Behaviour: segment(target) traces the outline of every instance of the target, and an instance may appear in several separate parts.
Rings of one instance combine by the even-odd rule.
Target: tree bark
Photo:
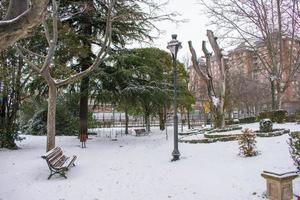
[[[158,114],[159,116],[159,122],[160,130],[165,130],[165,112],[163,111],[165,111],[164,107],[162,111],[161,109]]]
[[[82,79],[80,83],[80,107],[79,111],[80,125],[79,135],[85,134],[86,135],[87,135],[88,127],[88,99],[89,89],[88,91],[89,85],[89,77],[86,77]]]
[[[81,71],[83,71],[87,70],[92,63],[92,59],[91,59],[93,55],[91,42],[88,38],[92,35],[92,24],[89,14],[89,12],[93,12],[93,2],[94,1],[91,0],[87,1],[87,8],[84,14],[83,15],[84,23],[82,28],[83,33],[86,37],[83,40],[84,47],[87,51],[88,52],[87,56],[81,59]],[[87,135],[88,127],[88,110],[89,88],[89,77],[87,76],[83,78],[82,79],[80,83],[80,109],[79,113],[80,123],[80,133],[78,134],[83,134]]]
[[[191,129],[190,118],[190,111],[188,108],[187,113],[187,119],[188,129]]]
[[[48,95],[48,104],[47,123],[47,145],[46,150],[47,152],[54,148],[55,146],[55,139],[56,123],[55,125],[56,119],[56,103],[57,91],[57,87],[53,84],[48,84],[49,88]]]
[[[126,135],[129,134],[128,128],[129,124],[129,120],[128,109],[126,105],[125,110],[125,133]]]
[[[151,132],[150,131],[150,116],[146,111],[145,114],[145,124],[147,133]]]
[[[31,7],[28,0],[10,0],[10,4],[8,10],[4,19],[0,21],[0,52],[8,47],[12,45],[17,41],[27,36],[35,27],[41,23],[45,16],[47,12],[47,6],[50,0],[31,0]]]

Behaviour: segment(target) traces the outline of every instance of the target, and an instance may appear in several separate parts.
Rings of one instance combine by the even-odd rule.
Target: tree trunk
[[[79,114],[80,122],[79,135],[87,135],[88,127],[88,97],[89,77],[86,77],[81,80],[80,91],[80,107]]]
[[[129,122],[128,109],[126,105],[125,110],[125,133],[126,135],[129,134],[128,128],[129,124]]]
[[[150,131],[150,115],[147,113],[145,113],[145,124],[147,133],[151,132]]]
[[[269,81],[271,82],[271,89],[272,103],[272,110],[276,110],[276,104],[275,89],[275,81],[273,80]]]
[[[187,113],[187,119],[188,129],[191,129],[190,118],[190,111],[188,108]]]
[[[216,111],[214,114],[214,128],[221,128],[225,126],[224,114],[219,111]]]
[[[211,68],[211,58],[212,54],[208,52],[205,41],[202,42],[202,49],[205,55],[206,61],[205,70],[201,69],[198,60],[196,53],[192,45],[191,41],[189,41],[189,46],[192,57],[193,67],[198,75],[206,82],[208,96],[210,101],[210,105],[214,119],[215,124],[214,125],[215,128],[224,128],[225,124],[224,112],[226,88],[226,79],[225,64],[224,59],[218,44],[216,40],[217,40],[212,31],[207,30],[207,35],[210,43],[214,51],[216,60],[219,68],[220,76],[220,91],[218,96],[214,90],[213,79]]]
[[[87,3],[87,7],[83,16],[84,22],[84,23],[82,27],[83,34],[87,37],[83,38],[83,45],[84,49],[89,53],[86,56],[81,59],[81,71],[85,71],[86,70],[90,67],[92,63],[91,59],[93,55],[91,42],[88,38],[92,35],[92,24],[89,13],[93,11],[93,2],[92,0],[88,0]],[[82,79],[80,85],[80,109],[79,113],[80,123],[80,133],[78,134],[83,134],[87,136],[88,128],[88,110],[89,88],[89,77],[87,76],[83,78]]]
[[[181,108],[180,116],[181,120],[180,119],[181,123],[181,132],[183,132],[184,119],[183,118],[183,108]]]
[[[159,114],[159,122],[160,130],[163,130],[161,131],[165,130],[165,112],[164,111],[165,109],[161,110],[160,109],[158,116]]]
[[[53,84],[48,84],[49,86],[49,90],[48,105],[47,124],[47,146],[46,150],[47,152],[54,148],[55,146],[55,136],[56,128],[55,124],[56,114],[56,103],[57,91],[57,87]]]

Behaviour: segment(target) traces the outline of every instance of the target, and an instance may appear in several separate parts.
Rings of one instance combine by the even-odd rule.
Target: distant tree
[[[281,108],[282,99],[282,95],[290,85],[297,73],[300,66],[300,44],[299,40],[300,22],[300,18],[298,6],[299,1],[281,0],[276,0],[272,1],[264,0],[254,0],[250,1],[238,0],[231,0],[225,1],[213,0],[209,2],[203,0],[199,0],[201,4],[205,7],[210,20],[222,37],[235,43],[245,42],[258,58],[260,62],[261,73],[265,75],[271,83],[272,105],[272,109],[276,109]]]
[[[261,81],[254,79],[250,76],[246,74],[239,72],[235,72],[229,69],[227,84],[228,93],[227,100],[228,105],[227,106],[227,111],[234,109],[237,109],[243,111],[248,115],[257,115],[260,111],[261,107],[265,104],[268,104],[271,100],[271,96],[269,92],[269,85]]]
[[[98,75],[96,75],[99,84],[94,86],[99,90],[93,89],[95,92],[92,97],[96,99],[100,103],[110,102],[116,104],[118,109],[125,112],[126,118],[126,133],[128,130],[128,113],[143,114],[148,132],[150,129],[150,116],[159,116],[160,120],[161,129],[164,129],[165,119],[164,115],[170,107],[172,98],[172,83],[173,81],[171,71],[172,64],[170,54],[157,48],[142,48],[140,49],[135,49],[119,51],[109,57],[106,62],[107,66],[102,68]],[[187,91],[186,82],[186,72],[182,64],[178,64],[179,74],[178,78],[180,83],[179,88],[179,101],[181,106],[186,107],[189,101],[183,102],[186,95],[192,95]]]

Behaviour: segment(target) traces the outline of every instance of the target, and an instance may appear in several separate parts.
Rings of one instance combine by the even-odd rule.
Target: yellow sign
[[[207,101],[206,100],[203,104],[204,111],[205,113],[209,113],[210,111],[210,103]]]

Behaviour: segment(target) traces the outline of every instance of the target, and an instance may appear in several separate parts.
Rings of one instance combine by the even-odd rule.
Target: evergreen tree
[[[92,45],[97,46],[101,45],[101,40],[98,39],[105,33],[105,10],[107,10],[107,6],[103,2],[103,0],[87,0],[83,1],[73,0],[62,1],[61,13],[63,25],[67,27],[68,33],[73,35],[80,43],[80,47],[78,50],[81,52],[77,58],[77,62],[72,66],[79,71],[83,71],[90,66],[93,60],[94,56],[92,49]],[[174,14],[169,14],[159,15],[158,12],[160,9],[158,5],[148,0],[117,0],[114,7],[115,8],[112,38],[113,49],[116,50],[124,48],[126,44],[129,44],[134,41],[151,41],[154,37],[149,33],[153,30],[158,30],[152,22],[163,20],[170,20]],[[80,83],[80,110],[79,114],[80,118],[80,129],[79,133],[83,134],[87,133],[87,120],[89,92],[89,85],[93,84],[90,76],[85,76]],[[150,11],[146,12],[141,7],[148,7]]]

